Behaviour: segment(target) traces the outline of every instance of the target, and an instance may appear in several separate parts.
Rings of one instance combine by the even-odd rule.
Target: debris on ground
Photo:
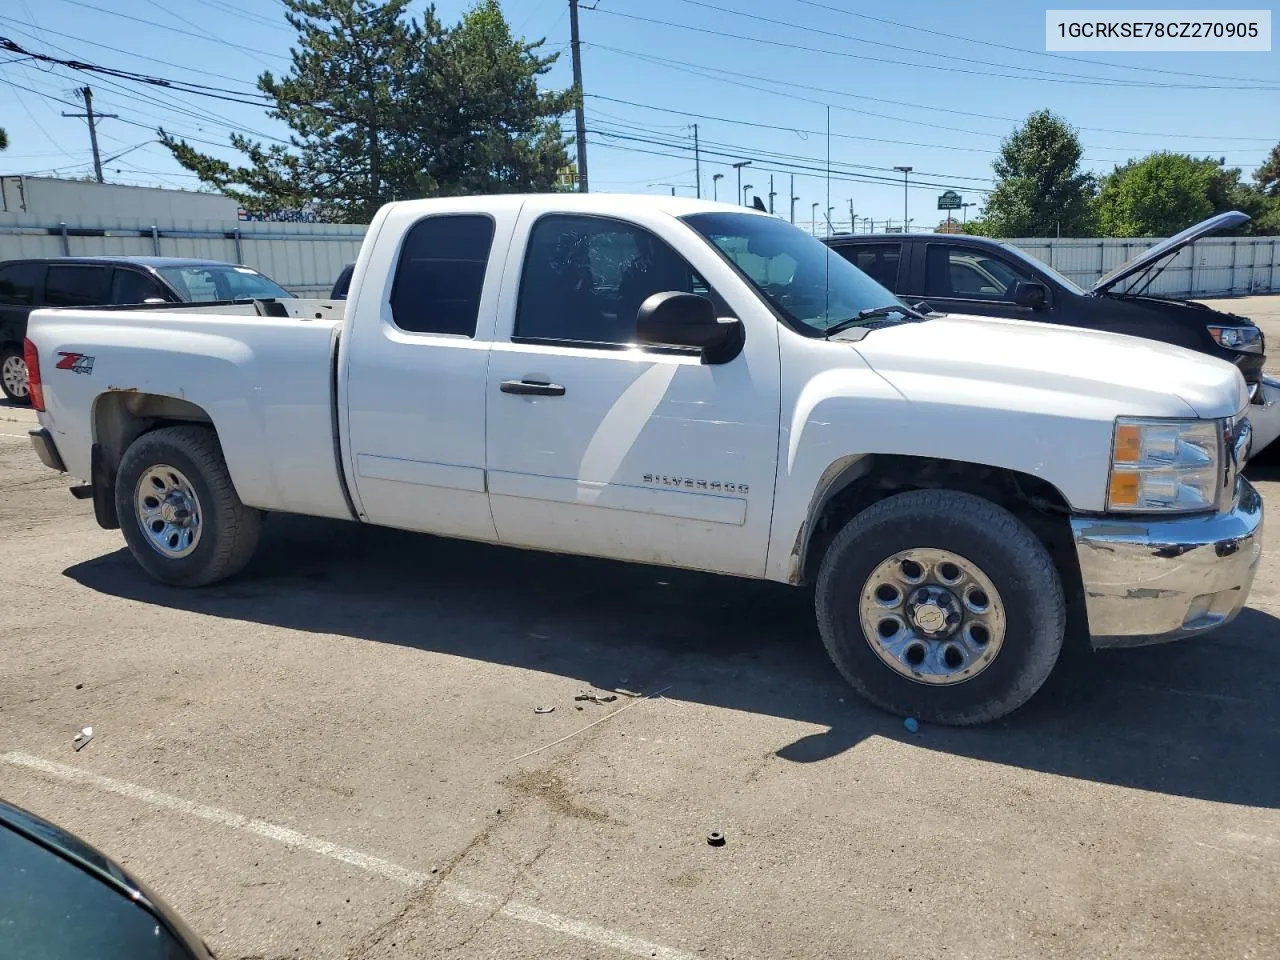
[[[79,683],[75,684],[75,689],[79,690],[83,688],[83,683]]]
[[[632,690],[620,687],[614,688],[614,692],[621,695],[632,698],[638,698],[643,696],[643,694]]]
[[[590,693],[588,694],[581,694],[574,697],[575,701],[581,701],[590,702],[598,704],[604,704],[613,702],[617,700],[617,696],[613,694],[598,694]]]
[[[909,717],[904,720],[904,727],[908,732],[915,733],[919,731],[919,723],[917,719],[913,717]]]
[[[535,714],[547,714],[552,713],[555,709],[555,705],[541,705],[535,706],[534,710]]]
[[[726,842],[726,839],[723,833],[719,831],[713,831],[707,835],[707,844],[714,847],[724,846]]]
[[[78,753],[93,738],[93,730],[92,726],[85,726],[73,739],[73,744],[74,748]]]

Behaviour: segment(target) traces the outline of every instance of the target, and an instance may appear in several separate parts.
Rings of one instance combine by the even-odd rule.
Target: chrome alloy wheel
[[[201,537],[201,510],[199,501],[192,485],[182,472],[171,466],[156,464],[143,471],[135,488],[135,511],[139,525],[152,547],[167,559],[180,559],[193,553]]]
[[[29,382],[28,371],[23,357],[16,355],[10,355],[5,357],[3,364],[0,368],[0,378],[11,395],[20,399],[25,399],[29,394]]]
[[[864,585],[859,602],[859,618],[868,643],[886,665],[902,675],[919,682],[936,685],[958,684],[977,675],[996,658],[1005,637],[1006,614],[1001,599],[992,581],[972,562],[945,549],[917,548],[896,553],[875,567]]]

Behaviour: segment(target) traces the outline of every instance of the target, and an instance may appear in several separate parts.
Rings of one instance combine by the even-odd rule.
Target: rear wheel
[[[150,575],[167,584],[192,587],[207,585],[231,576],[248,564],[258,539],[262,513],[241,503],[234,489],[215,433],[205,426],[177,426],[158,429],[136,439],[123,456],[116,480],[116,506],[122,532],[135,559]]]
[[[28,372],[22,350],[14,345],[0,349],[0,389],[9,400],[16,403],[25,404],[30,403],[30,396]]]
[[[1007,510],[979,497],[954,491],[930,490],[899,494],[876,504],[852,519],[827,550],[819,575],[816,593],[817,616],[824,643],[841,673],[869,701],[892,712],[944,724],[974,724],[999,718],[1025,703],[1047,679],[1061,652],[1066,619],[1062,586],[1052,561],[1039,539]]]

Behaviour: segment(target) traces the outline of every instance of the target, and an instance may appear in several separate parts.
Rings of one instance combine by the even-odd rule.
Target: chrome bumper
[[[1262,498],[1244,477],[1240,477],[1231,510],[1213,515],[1178,518],[1135,518],[1073,517],[1071,522],[1082,576],[1089,628],[1095,648],[1134,646],[1184,638],[1207,631],[1233,620],[1245,604],[1260,559],[1263,516]]]

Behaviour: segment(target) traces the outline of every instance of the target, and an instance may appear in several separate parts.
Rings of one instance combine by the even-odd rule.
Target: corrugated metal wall
[[[63,224],[51,223],[44,217],[22,214],[0,214],[0,260],[34,257],[132,255],[194,257],[241,263],[262,271],[290,291],[302,296],[326,296],[342,267],[355,259],[367,227],[359,225],[246,222],[235,220],[172,220],[158,224],[136,219],[103,219],[84,217]],[[95,235],[76,235],[83,230]]]
[[[1211,237],[1196,242],[1178,253],[1149,288],[1151,294],[1179,297],[1280,293],[1280,237]],[[1075,238],[1007,240],[1086,288],[1110,270],[1158,242],[1158,239]]]

